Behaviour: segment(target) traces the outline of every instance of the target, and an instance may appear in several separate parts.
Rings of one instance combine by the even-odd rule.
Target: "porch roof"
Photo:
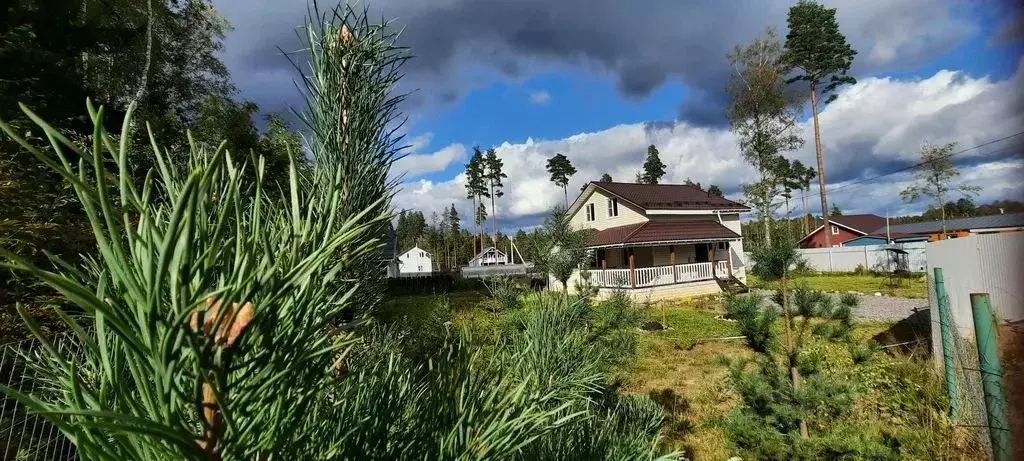
[[[627,244],[679,243],[730,240],[740,239],[739,235],[717,222],[712,220],[690,221],[662,221],[657,220],[636,224],[609,228],[595,232],[591,235],[590,248],[629,245]]]

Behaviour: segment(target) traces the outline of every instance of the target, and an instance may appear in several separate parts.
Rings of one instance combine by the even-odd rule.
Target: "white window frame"
[[[834,235],[838,235],[839,233],[839,227],[833,224],[834,225],[830,225],[831,234]]]
[[[608,197],[606,200],[607,207],[606,205],[607,217],[618,217],[618,207],[617,198],[613,197]]]
[[[596,208],[594,203],[588,203],[585,208],[586,210],[586,221],[591,222],[596,221]]]

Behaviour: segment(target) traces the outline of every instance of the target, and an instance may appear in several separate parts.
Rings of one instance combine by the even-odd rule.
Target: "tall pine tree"
[[[666,165],[661,161],[658,149],[652,144],[648,147],[647,154],[642,173],[639,176],[640,182],[647,184],[658,184],[659,181],[666,173],[665,169]]]
[[[491,200],[492,235],[492,244],[497,245],[497,230],[496,221],[497,211],[495,205],[495,198],[499,198],[503,196],[502,188],[503,186],[502,179],[508,177],[503,171],[503,162],[497,155],[495,149],[489,148],[484,156],[485,176],[489,189],[489,196]]]
[[[474,223],[476,224],[479,238],[481,252],[483,248],[483,229],[482,225],[486,218],[486,210],[481,211],[482,202],[484,198],[490,197],[487,187],[488,183],[485,177],[486,171],[486,160],[483,151],[478,147],[473,147],[474,153],[466,167],[466,182],[467,198],[473,199]]]
[[[857,53],[847,42],[845,37],[840,31],[835,15],[837,9],[825,7],[813,1],[802,0],[790,8],[787,20],[789,29],[786,39],[785,52],[780,61],[788,71],[797,73],[789,82],[803,81],[808,82],[813,120],[819,189],[823,218],[827,223],[828,215],[825,172],[823,158],[819,119],[819,90],[822,95],[832,93],[825,101],[826,105],[837,97],[834,92],[840,85],[856,83],[856,79],[848,74]],[[825,247],[831,247],[830,234],[825,232]]]
[[[576,173],[576,169],[565,155],[558,153],[547,161],[547,170],[550,174],[551,181],[556,185],[562,188],[565,202],[565,207],[568,208],[567,191],[567,185],[570,177]]]

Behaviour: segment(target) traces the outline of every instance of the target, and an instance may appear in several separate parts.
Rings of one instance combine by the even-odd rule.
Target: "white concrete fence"
[[[856,270],[859,264],[867,270],[882,272],[891,271],[891,255],[886,251],[887,245],[869,245],[867,246],[858,246],[827,248],[799,249],[798,252],[812,270],[823,272],[850,272]],[[908,270],[912,272],[924,272],[927,266],[925,249],[927,242],[913,242],[894,245],[907,252]],[[752,263],[752,257],[747,252],[746,259]]]

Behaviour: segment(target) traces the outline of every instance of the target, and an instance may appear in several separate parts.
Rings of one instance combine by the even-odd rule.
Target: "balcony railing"
[[[631,269],[593,269],[588,271],[590,282],[593,286],[604,288],[642,288],[710,280],[714,278],[711,262],[696,263],[634,268],[631,275]],[[715,268],[715,276],[724,277],[729,270],[727,261],[717,261]]]

